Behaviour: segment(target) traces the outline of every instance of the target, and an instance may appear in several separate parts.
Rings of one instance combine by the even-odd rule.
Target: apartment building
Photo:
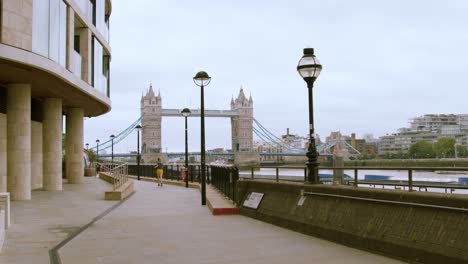
[[[83,117],[95,117],[110,111],[111,107],[109,82],[111,51],[109,44],[109,21],[112,7],[111,0],[0,0],[0,192],[9,192],[13,200],[31,200],[31,190],[41,188],[45,190],[58,191],[62,190],[62,133],[66,134],[65,150],[66,154],[66,176],[69,183],[82,183],[84,175],[83,145]],[[64,117],[66,130],[62,131]]]

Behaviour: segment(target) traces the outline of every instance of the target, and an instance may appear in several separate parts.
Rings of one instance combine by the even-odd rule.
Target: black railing
[[[166,164],[163,169],[163,179],[173,180],[178,181],[182,181],[182,170],[184,166],[180,165]],[[188,178],[189,182],[200,182],[201,169],[201,165],[189,165],[187,172],[188,174]],[[140,165],[139,168],[140,176],[147,177],[156,178],[155,165]],[[130,175],[138,176],[138,165],[132,164],[128,166],[128,171]],[[211,180],[211,172],[210,166],[207,166],[206,169],[207,183],[210,184]]]
[[[468,183],[425,181],[414,181],[413,174],[416,171],[422,171],[433,172],[437,171],[458,172],[468,172],[468,167],[321,167],[320,170],[338,170],[352,172],[352,175],[343,178],[343,183],[346,185],[350,185],[357,187],[360,185],[364,187],[369,186],[373,187],[380,186],[383,188],[386,186],[392,186],[396,189],[401,189],[410,191],[414,191],[416,187],[420,190],[428,191],[428,188],[439,189],[443,189],[446,193],[450,191],[450,193],[458,189],[463,190],[468,190]],[[244,172],[241,176],[243,178],[282,181],[302,181],[307,182],[307,168],[305,167],[294,166],[290,167],[266,166],[262,166],[258,167],[251,167],[248,172]],[[400,180],[378,179],[372,180],[358,179],[358,171],[365,171],[368,170],[397,171],[406,171],[407,175],[405,180]],[[280,170],[296,170],[300,171],[297,175],[302,174],[305,176],[295,176],[281,175]],[[263,175],[258,171],[263,168],[270,169],[275,169],[275,175],[270,174],[266,175]],[[333,178],[329,174],[328,177],[320,177],[320,183],[333,183]]]
[[[211,184],[221,192],[227,197],[234,201],[236,200],[236,190],[237,182],[239,178],[239,171],[237,167],[227,166],[210,166],[211,170]]]
[[[207,184],[211,184],[227,197],[234,201],[236,196],[236,185],[239,178],[239,171],[237,167],[227,166],[206,166],[206,170]],[[164,166],[163,178],[165,179],[177,181],[182,181],[183,177],[182,173],[183,165],[174,165],[168,164]],[[189,182],[195,182],[200,183],[201,171],[201,165],[189,165],[187,173]],[[139,175],[142,177],[147,177],[156,178],[155,165],[139,165]],[[138,165],[132,164],[128,166],[128,174],[136,176],[138,175]]]

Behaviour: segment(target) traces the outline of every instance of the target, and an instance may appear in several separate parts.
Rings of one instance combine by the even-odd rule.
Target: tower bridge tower
[[[233,152],[251,152],[253,148],[253,101],[251,95],[248,100],[245,95],[242,86],[238,96],[235,100],[232,97],[231,102],[231,110],[238,110],[239,116],[231,118],[232,136],[232,148]]]
[[[143,97],[142,95],[140,105],[142,120],[142,156],[143,162],[148,162],[152,163],[157,161],[157,158],[162,156],[161,135],[161,128],[162,106],[162,99],[159,91],[157,96],[155,95],[151,83],[148,92]]]

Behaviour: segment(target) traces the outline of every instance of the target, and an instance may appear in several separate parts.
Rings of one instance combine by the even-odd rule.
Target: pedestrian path
[[[135,181],[136,193],[118,207],[116,202],[103,200],[104,192],[110,188],[109,184],[96,178],[86,178],[84,184],[64,185],[64,192],[33,191],[32,201],[12,201],[12,225],[7,232],[6,241],[0,257],[0,264],[50,264],[49,251],[82,228],[84,230],[58,250],[62,264],[126,263],[219,263],[223,264],[244,263],[373,263],[389,264],[401,262],[304,235],[239,215],[212,216],[207,206],[201,206],[199,189],[168,185],[161,188],[152,182]],[[116,208],[101,218],[95,218],[111,208]]]
[[[81,227],[85,225],[102,212],[116,204],[116,201],[104,201],[104,192],[110,188],[109,184],[103,181],[93,177],[86,177],[83,184],[63,184],[63,191],[58,192],[46,191],[33,191],[31,201],[11,201],[11,225],[6,233],[6,240],[0,255],[0,264],[50,264],[49,251],[68,236],[76,231]]]
[[[136,193],[120,206],[92,225],[68,243],[59,251],[62,263],[69,264],[104,263],[161,263],[216,263],[220,264],[245,263],[370,263],[388,264],[401,262],[304,235],[239,215],[217,216],[210,214],[207,207],[201,205],[199,190],[168,185],[161,188],[150,182],[135,181]]]

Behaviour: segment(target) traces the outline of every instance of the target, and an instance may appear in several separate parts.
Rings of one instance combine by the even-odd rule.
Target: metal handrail
[[[464,208],[455,207],[443,206],[426,204],[409,202],[405,202],[386,200],[380,199],[368,198],[349,196],[343,195],[329,194],[313,192],[301,192],[302,195],[308,195],[325,196],[330,197],[343,198],[355,200],[367,201],[384,203],[414,206],[422,207],[448,210],[453,210],[457,211],[468,212],[468,209]]]
[[[128,181],[129,177],[128,176],[128,164],[126,163],[121,162],[104,161],[102,164],[104,168],[104,171],[110,172],[113,179],[113,189],[114,191],[119,188]]]
[[[354,170],[354,180],[347,180],[348,184],[352,184],[354,187],[358,187],[359,182],[358,177],[358,170],[382,170],[407,171],[408,173],[407,186],[408,184],[408,191],[413,191],[413,171],[468,171],[468,167],[382,167],[346,166],[341,167],[319,167],[319,170]],[[255,169],[265,168],[276,169],[276,181],[279,182],[279,169],[291,169],[304,170],[304,181],[307,181],[307,166],[254,166],[251,169],[251,179],[255,179]],[[449,188],[451,193],[455,188],[456,190],[458,185],[454,184],[445,188],[444,186],[438,187],[428,186],[426,187],[440,188],[445,189],[446,193]],[[421,188],[420,183],[415,185]],[[458,186],[464,186],[463,184]],[[381,183],[384,185],[386,183]]]

